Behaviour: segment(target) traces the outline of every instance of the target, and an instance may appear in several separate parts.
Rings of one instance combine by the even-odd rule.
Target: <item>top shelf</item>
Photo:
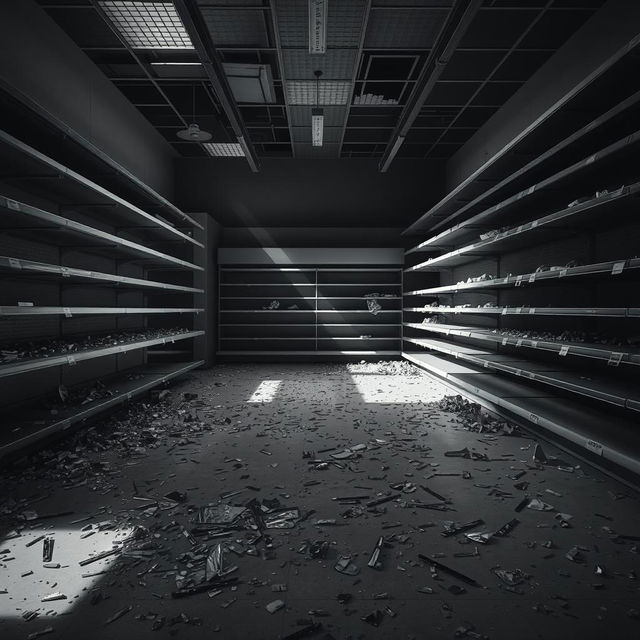
[[[562,201],[558,198],[564,197],[566,203],[565,188],[588,180],[588,186],[579,186],[583,190],[592,189],[594,178],[602,180],[607,165],[619,164],[626,154],[637,154],[640,141],[640,130],[629,135],[566,167],[549,177],[527,188],[460,223],[443,231],[412,248],[407,253],[450,247],[478,237],[478,230],[499,226],[501,222],[508,221],[513,224],[515,216],[519,216],[526,207],[552,205],[556,206]],[[613,174],[619,185],[624,179],[618,166]],[[626,163],[631,168],[635,166],[635,161]],[[559,187],[563,188],[561,196],[558,191]],[[603,187],[610,186],[605,183]]]
[[[81,211],[99,209],[100,218],[104,219],[104,208],[109,207],[109,219],[126,228],[156,232],[166,239],[188,242],[203,249],[203,244],[178,229],[172,224],[137,207],[91,180],[61,164],[27,144],[4,131],[0,130],[0,181],[15,183],[24,181],[38,183],[31,186],[30,191],[47,195],[52,194],[69,202],[65,209]]]
[[[81,168],[84,173],[93,176],[100,175],[100,182],[124,194],[126,199],[142,207],[155,209],[186,227],[204,228],[200,223],[181,210],[65,123],[22,92],[0,79],[0,113],[6,126],[11,126],[21,131],[26,121],[29,134],[37,144],[41,143],[56,151],[57,157],[64,157],[63,162],[71,167]]]
[[[480,241],[430,259],[405,270],[408,272],[437,270],[462,265],[476,260],[483,256],[489,256],[514,250],[521,247],[556,238],[563,232],[574,234],[577,229],[584,231],[589,225],[602,219],[605,212],[612,213],[617,212],[628,199],[637,197],[640,190],[640,183],[635,183],[616,192],[555,212],[512,229],[499,233],[491,239]]]
[[[487,191],[487,185],[493,185],[524,166],[532,156],[539,156],[541,148],[547,149],[549,141],[554,142],[588,124],[596,114],[601,113],[621,102],[628,97],[623,93],[628,83],[618,81],[637,74],[637,60],[640,35],[637,35],[547,110],[455,188],[413,224],[405,230],[404,234],[419,234],[429,230]]]

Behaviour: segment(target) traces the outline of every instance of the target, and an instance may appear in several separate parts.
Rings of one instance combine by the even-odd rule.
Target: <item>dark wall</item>
[[[444,173],[442,165],[423,162],[396,161],[388,173],[379,174],[375,160],[264,160],[260,173],[252,173],[244,159],[181,159],[176,162],[176,203],[185,210],[208,210],[224,227],[404,227],[415,219],[443,195]]]
[[[566,42],[492,118],[452,157],[447,165],[447,191],[453,189],[538,118],[568,91],[584,79],[609,57],[640,32],[640,3],[636,0],[610,0],[597,12]]]
[[[77,46],[33,0],[1,0],[0,5],[0,21],[2,36],[0,40],[0,78],[23,93],[60,119],[162,195],[170,199],[173,195],[173,159],[176,155],[165,140]]]

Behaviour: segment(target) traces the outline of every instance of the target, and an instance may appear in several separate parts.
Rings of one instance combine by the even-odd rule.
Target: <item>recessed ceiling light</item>
[[[103,11],[129,45],[135,49],[193,49],[193,45],[185,28],[172,2],[145,2],[125,0],[99,0],[98,4]]]
[[[288,81],[287,88],[288,101],[290,105],[344,105],[349,102],[351,94],[351,83],[343,81],[321,81],[318,88],[315,81]]]
[[[212,157],[244,157],[245,155],[244,151],[240,143],[204,143],[203,146]]]

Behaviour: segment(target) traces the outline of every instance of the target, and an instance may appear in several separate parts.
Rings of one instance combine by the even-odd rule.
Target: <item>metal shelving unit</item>
[[[220,267],[219,326],[220,355],[291,354],[371,354],[400,355],[401,287],[401,268],[356,267],[326,268]],[[375,299],[382,308],[373,313],[367,309],[367,301],[372,293],[378,293]],[[263,309],[258,307],[268,306],[273,302],[304,308]],[[371,319],[367,322],[362,320],[364,315]]]
[[[63,431],[205,363],[198,351],[206,332],[203,319],[205,290],[199,284],[206,252],[203,226],[67,128],[58,140],[57,122],[49,121],[47,125],[39,124],[44,146],[56,149],[54,158],[4,130],[0,132],[0,271],[4,280],[0,303],[0,346],[5,350],[0,375],[3,381],[0,403],[6,416],[12,417],[0,435],[0,456],[11,455]],[[96,380],[106,381],[113,395],[82,407],[62,406],[57,418],[28,419],[43,397],[57,392],[59,386],[87,385]],[[21,344],[31,353],[34,345],[50,342],[68,346],[57,351],[44,349],[38,357],[20,358]],[[77,170],[80,166],[92,172],[91,178]],[[37,114],[48,121],[48,113]],[[89,334],[97,340],[84,339]]]
[[[450,383],[455,388],[484,399],[538,427],[542,426],[588,449],[586,440],[556,418],[565,415],[564,405],[585,406],[582,413],[613,411],[626,426],[637,423],[640,353],[637,322],[640,317],[637,241],[640,231],[636,208],[640,191],[640,132],[636,129],[640,109],[640,83],[632,73],[629,82],[619,83],[619,71],[636,67],[640,45],[638,36],[512,141],[404,232],[424,236],[406,252],[403,299],[403,356]],[[612,455],[617,463],[640,471],[640,439],[633,455],[622,454],[620,438]],[[548,420],[529,407],[543,397]]]
[[[510,141],[408,228],[404,233],[411,235],[421,234],[451,223],[455,219],[468,215],[491,201],[492,197],[502,199],[522,186],[519,180],[521,176],[531,185],[532,179],[530,169],[540,170],[552,164],[559,151],[572,148],[583,141],[585,137],[593,131],[598,132],[608,119],[619,114],[624,118],[627,112],[635,103],[631,97],[635,93],[627,84],[618,82],[621,73],[624,77],[634,78],[640,44],[640,36],[635,36],[623,47],[552,105],[539,117]],[[568,165],[572,163],[563,157],[561,164]],[[535,162],[534,167],[525,168]],[[531,149],[537,150],[533,155]]]

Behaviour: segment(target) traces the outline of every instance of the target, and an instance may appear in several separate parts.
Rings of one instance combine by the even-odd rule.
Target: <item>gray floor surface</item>
[[[45,466],[3,473],[0,504],[0,639],[24,638],[52,626],[49,638],[205,638],[277,640],[313,621],[323,624],[315,638],[433,639],[458,637],[503,639],[640,638],[639,543],[616,535],[640,536],[638,496],[629,489],[544,444],[546,456],[558,455],[574,471],[562,471],[552,464],[539,468],[531,461],[535,442],[530,436],[470,432],[457,414],[442,410],[435,403],[450,392],[428,376],[378,375],[371,366],[262,364],[221,366],[194,374],[172,387],[171,401],[164,405],[148,403],[145,437],[128,444],[131,427],[124,421],[107,431],[103,452],[100,437],[93,436],[89,447],[70,451],[61,443]],[[173,600],[177,574],[199,568],[202,558],[185,555],[199,550],[184,536],[196,507],[219,502],[225,492],[241,491],[226,501],[241,506],[251,499],[275,498],[309,516],[291,529],[266,531],[273,541],[272,550],[259,540],[253,553],[225,553],[226,565],[236,565],[238,584],[217,595],[206,592]],[[444,521],[484,520],[472,531],[494,531],[514,517],[521,521],[509,535],[476,545],[461,534],[443,538]],[[138,524],[150,531],[135,553],[122,553],[82,567],[78,562],[124,538]],[[353,458],[323,469],[302,454],[310,450],[320,459],[357,444],[368,445]],[[468,585],[442,571],[433,574],[417,554],[435,556],[439,562],[475,579],[480,586]],[[159,497],[172,490],[186,491],[188,503],[150,506],[135,496]],[[43,568],[42,542],[26,545],[44,533],[55,538],[53,560],[60,568]],[[403,483],[409,493],[368,511],[365,502],[393,492],[389,485]],[[491,569],[497,567],[526,574],[525,580],[510,591]],[[438,503],[421,485],[450,499],[451,512],[414,507],[411,502]],[[554,511],[514,510],[526,494],[554,506]],[[366,494],[356,517],[343,517],[351,507],[332,498]],[[360,572],[352,577],[333,570],[337,559],[348,554]],[[15,517],[27,509],[42,515],[70,511],[69,515],[20,523]],[[378,570],[366,565],[380,535],[387,540]],[[444,456],[445,452],[465,448],[489,456],[489,461]],[[229,539],[196,541],[210,547],[218,542],[246,544],[248,531],[236,531]],[[308,541],[329,542],[326,558],[309,558]],[[361,619],[378,610],[382,612],[378,628]],[[571,514],[570,528],[561,527],[556,512]],[[270,614],[264,606],[279,598],[284,608]],[[529,485],[525,492],[514,488],[518,471]],[[67,599],[42,603],[42,596],[58,592]],[[577,544],[580,563],[565,556]],[[337,594],[352,594],[349,603],[339,604]],[[181,401],[182,392],[199,394],[196,399]],[[27,623],[24,611],[36,611],[39,615]],[[106,624],[113,615],[130,607],[121,618]],[[69,473],[74,464],[91,474]],[[286,585],[286,592],[272,592],[272,585]],[[335,525],[315,524],[320,519],[335,519]],[[11,538],[8,531],[17,527],[21,536]],[[97,530],[107,520],[115,527]]]

